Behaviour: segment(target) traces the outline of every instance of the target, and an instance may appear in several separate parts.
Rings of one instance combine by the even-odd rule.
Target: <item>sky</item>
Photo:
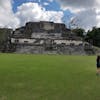
[[[88,30],[95,26],[100,27],[100,0],[0,0],[0,27],[12,28],[14,29],[25,25],[26,22],[33,21],[52,21],[56,23],[65,23],[68,28],[70,27],[71,28],[75,27],[84,28],[86,30]]]

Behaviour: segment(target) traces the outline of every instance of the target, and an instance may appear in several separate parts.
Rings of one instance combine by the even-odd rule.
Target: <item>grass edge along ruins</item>
[[[24,25],[26,26],[20,27],[18,28],[13,31],[12,29],[1,29],[0,33],[1,32],[2,33],[2,30],[4,34],[2,34],[1,35],[2,38],[0,42],[0,51],[2,52],[19,53],[37,54],[72,54],[79,55],[92,54],[96,54],[96,51],[92,45],[87,42],[85,42],[83,38],[76,36],[70,29],[66,28],[65,24],[61,23],[57,23],[45,21],[42,21],[38,22],[29,22]]]

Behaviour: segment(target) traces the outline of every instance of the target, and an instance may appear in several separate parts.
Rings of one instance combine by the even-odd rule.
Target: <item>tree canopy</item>
[[[86,37],[86,41],[90,42],[94,45],[100,47],[100,28],[93,27],[91,31],[89,30],[87,33]]]
[[[75,28],[77,29],[72,29],[72,33],[73,32],[78,36],[83,37],[84,35],[85,30],[81,28]]]

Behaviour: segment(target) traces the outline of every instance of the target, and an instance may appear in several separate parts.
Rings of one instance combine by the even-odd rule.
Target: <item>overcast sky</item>
[[[100,26],[100,0],[0,0],[0,27],[4,27],[15,28],[25,25],[26,22],[31,21],[53,21],[57,23],[63,23],[67,24],[68,27],[69,23],[76,26],[79,27],[86,29],[90,29],[94,26]]]

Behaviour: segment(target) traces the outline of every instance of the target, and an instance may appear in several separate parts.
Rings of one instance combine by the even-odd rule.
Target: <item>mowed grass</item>
[[[96,56],[73,56],[53,55],[34,55],[6,54],[0,54],[0,100],[100,100],[100,76],[96,76],[96,64],[95,59],[96,61]]]

